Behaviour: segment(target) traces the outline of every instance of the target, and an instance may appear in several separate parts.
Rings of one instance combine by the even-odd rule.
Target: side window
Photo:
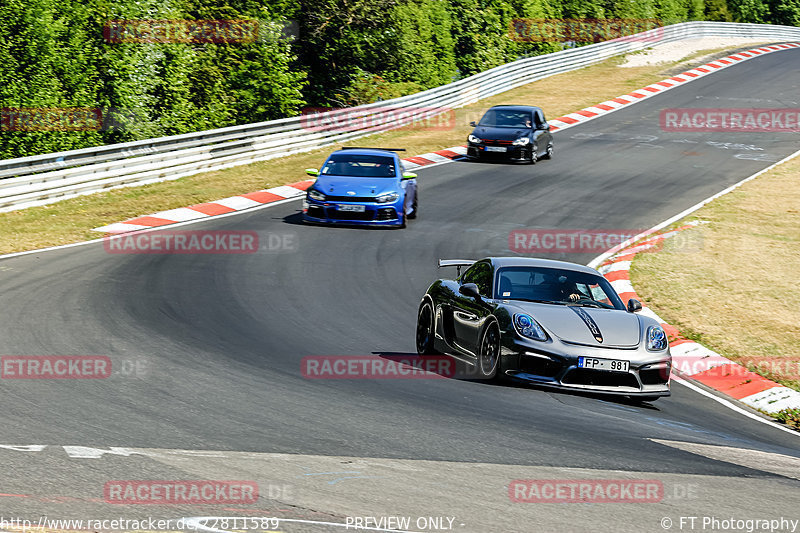
[[[480,294],[491,298],[492,274],[492,269],[490,264],[486,262],[479,262],[469,268],[462,277],[461,283],[474,283],[478,286]]]

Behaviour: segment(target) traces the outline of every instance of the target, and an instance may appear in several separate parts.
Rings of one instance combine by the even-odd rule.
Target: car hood
[[[474,129],[472,134],[478,138],[490,140],[507,140],[512,141],[529,134],[531,130],[527,130],[524,128],[489,127],[484,126],[479,126]]]
[[[602,309],[591,307],[570,306],[521,302],[515,302],[515,306],[534,317],[546,330],[563,341],[582,345],[612,347],[629,348],[638,346],[641,336],[639,319],[635,314],[620,310]]]
[[[392,178],[370,178],[354,177],[332,176],[319,176],[316,181],[314,187],[327,195],[338,196],[371,197],[390,192],[398,192],[397,180]]]

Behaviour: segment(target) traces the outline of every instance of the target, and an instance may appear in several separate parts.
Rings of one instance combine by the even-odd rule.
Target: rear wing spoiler
[[[455,266],[457,269],[457,275],[460,275],[462,267],[469,267],[476,262],[472,260],[454,259],[450,260],[442,259],[438,259],[438,267],[450,267]]]

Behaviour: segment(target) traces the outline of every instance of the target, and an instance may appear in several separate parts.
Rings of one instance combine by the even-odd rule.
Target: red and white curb
[[[612,112],[686,83],[752,58],[787,49],[800,47],[800,43],[785,43],[760,47],[737,53],[708,63],[618,97],[548,121],[553,131],[570,127]]]
[[[308,180],[296,183],[188,207],[169,210],[93,229],[95,231],[109,233],[121,233],[145,229],[198,219],[251,208],[265,204],[302,196],[314,180]],[[562,130],[612,112],[675,87],[752,58],[787,49],[800,47],[800,43],[786,43],[755,48],[719,59],[635,91],[554,119],[548,120],[552,131]],[[445,163],[466,155],[466,146],[458,146],[434,152],[403,158],[407,170],[412,170],[426,166]]]
[[[182,208],[173,209],[135,218],[127,221],[96,228],[93,230],[108,233],[122,233],[205,218],[251,208],[265,204],[285,200],[304,195],[307,188],[314,183],[314,180],[306,180],[292,184],[271,188],[242,195],[229,197],[213,202],[204,203]]]
[[[211,202],[164,211],[92,229],[95,231],[113,234],[123,233],[205,218],[237,211],[248,209],[266,204],[304,196],[306,190],[314,183],[313,179],[241,195],[234,196]],[[459,146],[435,152],[424,154],[403,159],[406,169],[411,170],[422,167],[451,161],[466,155],[466,146]]]
[[[781,385],[765,378],[705,347],[682,336],[676,328],[666,323],[650,308],[644,306],[640,313],[652,317],[660,323],[670,339],[670,348],[673,358],[673,372],[678,379],[690,378],[745,404],[768,413],[776,413],[785,409],[800,408],[800,392]],[[633,260],[637,254],[660,246],[664,240],[699,223],[693,222],[667,232],[657,234],[621,250],[607,259],[598,269],[609,281],[624,302],[632,298],[640,299],[631,284],[629,271]]]

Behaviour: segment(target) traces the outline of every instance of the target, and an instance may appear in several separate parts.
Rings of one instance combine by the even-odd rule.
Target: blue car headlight
[[[668,346],[668,340],[665,332],[661,326],[650,326],[647,330],[647,343],[646,347],[648,351],[664,351]]]
[[[308,197],[311,199],[318,201],[325,201],[327,196],[323,193],[313,188],[308,190]]]
[[[482,142],[481,139],[471,134],[468,137],[468,142],[476,144],[480,144]]]
[[[376,203],[390,203],[395,201],[399,199],[399,194],[395,192],[391,192],[393,193],[388,193],[380,195],[375,198]]]
[[[512,143],[513,145],[518,146],[524,146],[530,143],[530,139],[528,137],[524,137],[516,140]]]
[[[521,313],[519,314],[514,314],[513,321],[517,333],[522,336],[533,340],[542,341],[547,340],[547,336],[542,327],[530,315]]]

